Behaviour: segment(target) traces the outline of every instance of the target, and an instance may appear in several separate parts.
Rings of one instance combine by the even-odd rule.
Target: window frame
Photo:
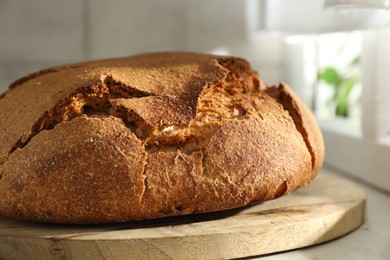
[[[364,138],[361,128],[361,125],[356,122],[340,119],[324,120],[318,119],[324,137],[325,147],[325,161],[324,166],[336,169],[361,180],[385,191],[390,192],[390,176],[389,172],[390,150],[390,137],[385,137],[374,141]]]
[[[383,48],[390,45],[390,28],[384,28],[361,31],[362,49],[360,65],[362,81],[362,102],[361,106],[363,118],[360,122],[337,117],[330,119],[317,118],[323,134],[325,143],[325,167],[330,167],[362,180],[383,190],[390,192],[390,141],[390,110],[387,112],[383,102],[390,105],[390,85],[387,91],[385,82],[390,82],[390,75],[385,68],[390,68],[390,50],[387,54],[388,66],[383,66]],[[302,98],[305,103],[315,111],[316,88],[317,82],[316,73],[308,72],[307,68],[319,68],[317,59],[307,58],[315,49],[317,57],[319,49],[314,47],[318,44],[316,35],[306,35],[290,36],[285,37],[285,81],[291,84],[297,94]],[[384,41],[388,39],[389,45]]]

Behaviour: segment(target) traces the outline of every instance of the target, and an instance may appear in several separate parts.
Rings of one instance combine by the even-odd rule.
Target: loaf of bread
[[[90,224],[119,222],[231,209],[276,198],[307,184],[314,178],[323,163],[324,149],[322,136],[312,114],[286,84],[267,86],[245,60],[234,57],[189,53],[162,52],[136,55],[131,57],[93,61],[56,67],[33,73],[14,82],[0,98],[0,214],[15,219],[41,222]]]

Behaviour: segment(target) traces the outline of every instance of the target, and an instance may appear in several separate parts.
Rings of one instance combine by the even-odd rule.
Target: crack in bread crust
[[[115,80],[112,76],[113,75],[103,75],[101,78],[102,83],[109,89],[110,97],[110,99],[117,98],[124,98],[129,99],[134,98],[138,98],[150,96],[153,94],[139,90],[136,88]]]
[[[109,76],[102,76],[102,81],[86,87],[82,87],[78,89],[73,93],[69,95],[67,99],[56,104],[53,109],[44,112],[44,114],[35,122],[29,135],[20,137],[10,150],[9,149],[8,155],[12,154],[17,149],[21,149],[26,146],[33,137],[43,130],[51,130],[58,124],[71,120],[74,118],[82,116],[108,116],[112,114],[108,112],[111,107],[110,100],[112,96],[117,97],[122,97],[122,95],[127,98],[137,98],[150,95],[146,93],[137,91],[132,89],[128,91],[124,91],[125,87],[124,85],[116,82]],[[32,78],[37,77],[43,74],[56,72],[58,70],[48,70],[46,71],[37,73],[25,79],[26,81]]]
[[[149,154],[147,152],[146,155],[144,159],[142,175],[143,177],[143,189],[140,198],[140,204],[143,204],[145,193],[147,192],[148,188],[148,182],[146,173],[146,169],[148,162],[149,158]]]
[[[104,97],[107,91],[105,88],[97,84],[91,86],[78,89],[79,90],[72,94],[67,99],[55,105],[54,108],[49,111],[45,111],[43,115],[35,122],[29,135],[26,136],[24,135],[20,137],[12,148],[8,151],[8,156],[13,153],[17,149],[21,149],[27,145],[33,137],[43,130],[49,130],[54,128],[59,123],[72,120],[74,118],[81,116],[84,112],[84,106],[93,103],[92,101],[97,99],[97,104],[101,106],[103,110],[106,105],[104,102]],[[103,101],[102,103],[99,102]]]
[[[304,120],[304,116],[297,102],[292,95],[292,94],[288,87],[284,84],[281,84],[277,87],[273,86],[266,89],[265,91],[279,103],[283,106],[283,110],[284,108],[288,112],[293,120],[297,130],[302,136],[307,148],[310,153],[311,157],[312,167],[315,172],[316,168],[317,161],[322,159],[318,158],[315,150],[313,146],[314,145],[309,138],[308,129],[305,128],[303,120]],[[305,119],[308,120],[308,118]]]
[[[240,71],[245,71],[244,62],[235,63],[228,59],[220,59],[219,64],[230,71],[234,69],[236,74],[228,73],[224,82],[215,86],[206,88],[200,93],[197,103],[197,108],[193,119],[186,119],[184,126],[179,123],[157,126],[148,125],[143,120],[133,109],[112,106],[114,101],[122,99],[140,99],[153,96],[153,94],[138,90],[133,87],[117,81],[111,75],[102,75],[99,81],[90,86],[79,88],[65,100],[55,105],[53,109],[44,113],[33,126],[30,135],[21,137],[9,151],[8,155],[12,154],[16,149],[21,149],[27,145],[31,139],[41,131],[53,129],[56,125],[80,116],[114,116],[122,119],[128,128],[132,130],[138,138],[145,142],[146,150],[152,153],[161,150],[170,150],[181,149],[183,153],[190,154],[194,151],[199,151],[216,130],[227,121],[245,118],[246,113],[254,113],[255,108],[247,102],[244,108],[241,103],[244,92],[260,93],[259,80],[256,75],[247,73],[239,74]],[[48,69],[26,77],[25,81],[43,74],[56,72],[56,69]],[[184,111],[188,107],[182,107]]]

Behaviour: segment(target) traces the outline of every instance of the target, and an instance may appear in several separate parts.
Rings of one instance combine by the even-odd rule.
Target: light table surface
[[[371,259],[390,259],[390,194],[376,189],[365,184],[333,170],[323,169],[320,174],[332,174],[337,175],[355,182],[361,185],[367,194],[367,214],[365,223],[356,230],[344,236],[334,240],[321,244],[305,248],[258,257],[248,258],[249,259],[286,260],[317,259]]]

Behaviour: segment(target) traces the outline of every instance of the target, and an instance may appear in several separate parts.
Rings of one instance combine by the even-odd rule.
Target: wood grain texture
[[[0,259],[223,259],[259,255],[313,245],[339,237],[357,228],[365,221],[365,193],[359,186],[339,177],[327,175],[319,175],[309,186],[278,199],[257,205],[233,210],[203,214],[117,224],[97,225],[92,226],[40,224],[16,221],[0,216]]]

